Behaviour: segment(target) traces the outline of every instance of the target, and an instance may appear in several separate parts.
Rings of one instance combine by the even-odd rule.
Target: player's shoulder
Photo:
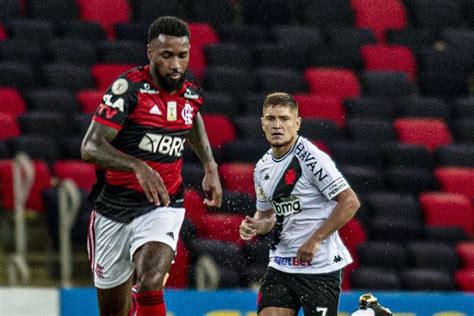
[[[258,161],[256,165],[256,170],[260,169],[261,168],[266,165],[270,164],[272,161],[271,157],[272,157],[271,153],[271,149],[269,149]]]
[[[186,80],[183,84],[184,88],[182,93],[182,97],[186,98],[185,99],[202,103],[203,99],[203,92],[201,86],[197,83],[193,81]]]
[[[110,87],[110,92],[117,96],[132,92],[139,90],[143,81],[146,80],[146,74],[143,67],[136,67],[130,69],[126,71],[120,75],[115,80]]]

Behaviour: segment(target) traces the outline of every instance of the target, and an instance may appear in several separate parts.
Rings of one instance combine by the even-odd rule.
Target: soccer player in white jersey
[[[257,199],[255,216],[244,218],[239,228],[240,236],[243,240],[250,240],[258,234],[268,234],[273,228],[274,240],[270,253],[269,264],[258,295],[258,313],[262,316],[294,316],[302,307],[305,315],[336,316],[338,312],[342,268],[353,262],[351,257],[336,231],[353,217],[360,205],[358,198],[336,167],[331,158],[306,139],[298,135],[301,119],[298,114],[298,106],[292,95],[285,93],[273,93],[266,97],[263,106],[262,128],[271,148],[258,162],[255,170],[254,177]]]

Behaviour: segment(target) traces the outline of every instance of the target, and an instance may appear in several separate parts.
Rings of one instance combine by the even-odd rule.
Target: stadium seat
[[[425,222],[426,226],[435,226],[448,227],[452,226],[457,227],[462,227],[469,236],[472,236],[474,232],[474,213],[469,199],[463,195],[455,193],[447,193],[438,192],[434,193],[424,193],[419,196],[420,205],[424,214]]]
[[[286,24],[290,24],[293,10],[292,9],[291,3],[285,0],[270,0],[263,2],[248,0],[240,0],[241,13],[244,23],[250,25],[255,24],[267,27],[279,24],[283,25]]]
[[[233,122],[236,128],[237,136],[240,140],[246,140],[254,142],[260,144],[264,143],[265,145],[265,140],[262,129],[261,120],[259,116],[245,116],[237,116],[233,118]]]
[[[232,141],[236,139],[236,134],[235,127],[231,121],[228,117],[224,115],[208,114],[204,114],[202,117],[206,127],[207,132],[211,146],[216,147],[221,146]]]
[[[340,228],[339,233],[342,240],[349,251],[355,262],[358,267],[359,264],[359,258],[357,252],[357,248],[361,245],[366,242],[368,237],[366,232],[359,220],[357,218],[353,218],[347,222],[344,226]]]
[[[221,214],[225,213],[230,215],[251,216],[255,213],[255,206],[256,200],[255,196],[251,196],[250,194],[234,191],[224,190],[222,198],[222,204],[220,208],[208,208],[207,211],[208,214]]]
[[[169,277],[166,283],[166,288],[181,289],[185,289],[188,284],[188,274],[190,255],[184,244],[181,240],[178,240],[177,246],[176,253],[173,264],[171,265],[169,273]]]
[[[362,143],[342,141],[343,142],[339,142],[329,143],[330,152],[332,157],[338,165],[345,165],[362,166],[369,167],[382,168],[382,161],[379,147],[378,149],[366,143]]]
[[[141,21],[142,22],[118,23],[113,25],[117,40],[129,40],[136,41],[144,45],[148,44],[148,35],[147,35],[149,24],[145,22]]]
[[[241,68],[250,69],[254,64],[253,56],[250,51],[246,46],[235,43],[217,43],[204,46],[204,51],[206,59],[207,65],[212,66],[222,66],[237,67]]]
[[[455,276],[454,274],[455,279],[458,289],[464,292],[474,292],[474,269],[463,269],[455,272]]]
[[[190,23],[188,24],[191,35],[190,42],[191,46],[189,68],[198,79],[202,78],[207,66],[204,53],[204,46],[206,45],[215,44],[219,42],[219,38],[218,34],[213,27],[207,24],[203,23]]]
[[[4,61],[5,62],[0,62],[0,87],[6,87],[15,88],[20,91],[37,86],[39,82],[37,73],[31,65],[24,63]]]
[[[206,214],[206,208],[203,202],[204,198],[200,193],[200,192],[193,189],[186,189],[185,192],[184,202],[184,206],[186,210],[186,217],[190,219],[194,225],[201,225],[203,216]],[[202,177],[200,177],[200,178],[202,182]]]
[[[25,135],[9,139],[7,142],[11,155],[13,156],[20,152],[26,153],[31,159],[36,160],[44,161],[51,166],[54,162],[60,158],[60,154],[58,146],[55,140],[49,137],[37,135]]]
[[[295,51],[294,44],[290,43],[263,43],[255,44],[252,50],[255,57],[256,66],[268,68],[270,67],[291,69],[300,71],[307,67],[309,63],[307,56],[307,50],[304,46]]]
[[[245,243],[242,249],[242,255],[244,263],[244,267],[242,270],[242,275],[243,281],[246,286],[251,286],[255,284],[260,281],[262,275],[264,275],[268,265],[268,257],[269,251],[271,244],[271,236],[267,235],[263,236],[260,236],[254,240]]]
[[[351,288],[355,290],[402,290],[402,285],[400,279],[397,272],[383,268],[367,267],[359,267],[357,270],[353,271],[350,277]]]
[[[186,18],[184,7],[182,1],[176,0],[137,0],[130,2],[133,8],[133,19],[147,24],[151,24],[156,18],[163,16],[176,16],[180,18]]]
[[[346,165],[344,166],[339,166],[340,171],[349,183],[354,190],[360,194],[366,194],[370,192],[384,190],[385,188],[384,182],[383,175],[381,171],[372,167],[352,166]]]
[[[398,117],[405,117],[414,118],[418,117],[425,118],[434,118],[441,119],[447,121],[450,119],[450,110],[448,104],[443,100],[439,98],[427,97],[414,96],[406,98],[401,98],[397,99],[394,103]]]
[[[22,133],[22,135],[39,135],[49,137],[58,140],[64,137],[72,135],[76,132],[71,126],[70,120],[68,116],[62,113],[46,112],[28,112],[21,115],[18,119]]]
[[[366,45],[361,48],[361,54],[366,70],[371,71],[393,71],[406,73],[412,81],[416,82],[417,74],[417,64],[413,53],[410,48],[402,46],[390,45]]]
[[[284,91],[291,94],[298,93],[303,93],[307,91],[307,86],[302,73],[296,70],[286,68],[272,67],[263,67],[255,70],[256,84],[260,92],[269,93],[277,91]]]
[[[223,162],[242,162],[257,163],[262,157],[269,148],[269,146],[264,142],[262,137],[261,141],[249,139],[244,140],[238,139],[223,146]]]
[[[19,40],[23,40],[31,42],[35,42],[41,44],[47,43],[52,40],[56,37],[55,31],[52,22],[46,20],[26,19],[13,19],[15,20],[10,20],[5,23],[8,30],[9,38]]]
[[[442,40],[446,41],[446,45],[450,47],[454,47],[461,50],[472,53],[473,52],[474,40],[473,31],[466,29],[456,29],[450,28],[442,31],[441,36]]]
[[[348,98],[355,98],[359,97],[361,93],[359,83],[355,74],[352,70],[342,69],[320,68],[310,68],[305,70],[305,79],[308,85],[310,93],[322,96],[328,96],[340,98],[342,100]]]
[[[349,0],[322,0],[318,1],[304,0],[299,0],[298,2],[302,16],[302,23],[310,25],[317,25],[322,27],[333,26],[343,26],[352,27],[354,24],[354,14]]]
[[[74,0],[29,0],[25,1],[26,5],[26,12],[29,18],[37,19],[41,19],[55,21],[72,20],[78,18],[78,13],[76,3]]]
[[[234,11],[233,4],[226,0],[195,0],[189,2],[185,7],[189,21],[196,22],[207,23],[211,25],[216,26],[221,25],[225,23],[232,23],[234,19]]]
[[[407,221],[418,222],[422,222],[422,215],[415,195],[410,193],[405,193],[386,191],[380,191],[366,195],[366,204],[370,211],[372,219],[377,217],[386,216],[394,218],[402,218]]]
[[[385,30],[390,29],[404,29],[407,25],[407,19],[405,9],[401,1],[394,0],[350,0],[355,14],[355,26],[359,28],[367,28],[373,30],[379,42],[383,43],[385,40]]]
[[[322,141],[326,143],[330,143],[334,141],[340,141],[344,139],[342,131],[337,125],[334,121],[325,119],[307,118],[302,121],[302,123],[299,132],[300,135],[305,137],[311,140],[317,140]]]
[[[417,29],[410,27],[402,29],[390,29],[386,30],[386,42],[392,45],[396,45],[407,46],[411,48],[415,52],[419,52],[422,48],[426,47],[430,47],[434,45],[436,39],[435,32],[431,30],[427,29]]]
[[[47,89],[35,89],[25,93],[25,99],[27,100],[28,106],[28,111],[45,112],[49,112],[56,113],[73,116],[75,113],[79,112],[79,107],[74,97],[74,94],[67,90]]]
[[[441,186],[442,191],[452,193],[456,193],[465,195],[466,197],[470,199],[474,198],[474,186],[472,185],[474,180],[474,168],[448,167],[438,167],[434,172],[436,179]]]
[[[3,8],[0,12],[0,21],[4,21],[10,19],[15,19],[20,17],[22,12],[21,8],[21,4],[20,1],[12,1],[5,4]]]
[[[437,31],[445,29],[449,27],[460,27],[463,22],[462,8],[461,7],[460,1],[442,0],[406,0],[405,3],[413,24],[417,29],[432,29]]]
[[[345,99],[343,103],[347,119],[358,118],[368,118],[391,121],[393,118],[395,113],[393,104],[390,98],[378,97],[362,97]]]
[[[407,144],[416,144],[425,146],[429,150],[434,150],[440,146],[450,144],[452,141],[452,137],[447,125],[445,124],[443,120],[435,119],[421,119],[402,118],[394,120],[394,126],[399,138],[400,142]]]
[[[364,94],[368,96],[381,96],[394,98],[410,96],[415,92],[415,86],[414,84],[405,73],[401,72],[375,71],[364,71],[361,76],[361,82],[364,89]]]
[[[23,97],[18,90],[14,88],[4,87],[0,87],[0,112],[10,114],[15,117],[25,112],[26,110],[26,103]]]
[[[104,41],[98,44],[98,52],[99,58],[101,63],[120,64],[143,65],[149,63],[148,58],[146,54],[146,46],[142,43],[137,41],[131,40],[115,40],[114,42]]]
[[[384,176],[387,187],[392,190],[397,191],[403,193],[413,193],[417,194],[421,192],[433,190],[435,187],[435,183],[432,171],[426,168],[412,167],[407,167],[392,167],[384,169]]]
[[[381,147],[383,162],[385,167],[401,167],[399,168],[407,167],[422,168],[431,170],[434,165],[434,160],[431,154],[428,149],[421,145],[408,144],[396,143],[391,143],[385,145]]]
[[[391,270],[398,270],[409,265],[409,259],[406,247],[399,243],[384,241],[371,241],[369,240],[357,247],[357,251],[361,266],[366,267],[372,267],[383,268]]]
[[[117,23],[125,23],[130,21],[131,17],[131,9],[127,0],[118,0],[114,1],[112,11],[111,4],[108,0],[97,0],[92,2],[87,0],[76,0],[80,18],[83,21],[99,23],[103,28],[110,39],[114,39],[113,25]]]
[[[45,210],[44,202],[42,196],[43,191],[51,187],[51,178],[49,170],[47,166],[44,162],[34,161],[33,165],[35,176],[31,190],[26,202],[26,208],[35,211],[41,212]],[[12,174],[13,162],[10,160],[0,161],[0,191],[2,203],[6,210],[14,210],[13,181]]]
[[[299,113],[302,118],[313,118],[324,119],[334,121],[341,129],[345,124],[345,115],[341,100],[339,98],[330,96],[322,96],[310,94],[298,94],[293,96],[294,97],[299,106]]]
[[[93,81],[88,67],[84,66],[70,64],[64,63],[55,63],[51,64],[46,64],[42,66],[42,72],[46,83],[50,88],[59,89],[66,89],[71,91],[76,92],[80,90],[89,89],[93,87]]]
[[[451,108],[453,114],[456,118],[463,119],[474,119],[474,97],[466,97],[464,98],[457,98],[452,101]]]
[[[256,83],[253,75],[250,71],[240,68],[220,66],[208,66],[206,69],[203,79],[203,85],[206,91],[232,93],[236,95],[241,94],[245,94],[255,89]]]
[[[234,191],[246,193],[252,195],[250,196],[255,196],[255,191],[253,178],[253,174],[255,166],[255,163],[224,163],[219,166],[219,169],[224,189]]]
[[[439,147],[436,151],[436,158],[438,165],[443,166],[449,166],[470,167],[474,168],[474,144],[458,144],[455,143]]]
[[[425,226],[424,230],[425,232],[424,234],[427,240],[443,243],[449,243],[453,245],[456,245],[461,242],[469,240],[470,238],[466,233],[463,228],[459,227],[435,227]]]
[[[69,21],[65,21],[61,23],[61,30],[62,36],[66,39],[72,39],[87,40],[93,43],[97,43],[103,40],[106,40],[106,35],[105,31],[99,23],[90,21],[71,20]]]
[[[97,64],[92,66],[91,71],[91,75],[95,82],[95,88],[100,91],[104,92],[121,74],[129,70],[134,67],[134,65],[126,64]]]
[[[79,136],[69,136],[65,137],[58,141],[58,144],[60,152],[61,159],[74,160],[80,160],[82,159],[81,150],[81,145],[83,138],[84,134],[83,134]]]
[[[461,262],[463,268],[474,269],[474,244],[472,241],[470,242],[465,241],[460,243],[456,245],[456,250]]]
[[[383,120],[377,120],[365,118],[361,119],[350,119],[346,121],[346,130],[347,134],[351,140],[361,143],[365,142],[373,144],[385,144],[396,141],[396,136],[395,131],[391,123]]]
[[[401,271],[400,275],[400,279],[403,285],[404,289],[414,291],[456,291],[456,286],[454,280],[453,274],[449,272],[444,271],[440,271],[436,269],[426,268],[408,268]]]
[[[294,47],[300,47],[302,51],[309,51],[316,50],[322,46],[324,42],[324,38],[322,32],[320,28],[315,26],[291,25],[277,25],[271,29],[274,38],[276,43],[281,44],[286,44],[291,45]]]
[[[446,271],[452,273],[458,269],[459,265],[459,259],[454,246],[446,243],[441,243],[433,241],[412,241],[407,244],[408,252],[414,267],[423,268],[429,268],[441,271]]]
[[[94,113],[96,110],[98,106],[102,101],[102,98],[104,94],[104,91],[98,90],[82,90],[84,91],[79,91],[76,95],[77,102],[78,102],[83,113]]]
[[[384,216],[380,216],[370,221],[370,223],[367,229],[370,240],[379,241],[390,241],[404,243],[413,240],[418,240],[422,238],[424,232],[422,223],[418,221],[409,221],[400,217]]]
[[[259,43],[266,41],[268,36],[268,32],[262,27],[258,25],[237,24],[231,23],[227,23],[216,27],[217,32],[221,42],[230,42],[237,43],[249,47],[254,44]]]
[[[202,225],[197,225],[198,233],[200,237],[207,239],[231,242],[232,243],[240,247],[243,243],[243,240],[239,238],[239,233],[238,228],[241,222],[244,218],[244,215],[241,214],[237,215],[233,215],[225,213],[213,213],[209,214],[205,214],[202,219]]]
[[[82,136],[84,136],[91,122],[92,118],[92,114],[82,113],[75,115],[74,120],[74,125],[77,129],[76,133]]]
[[[474,133],[472,133],[472,130],[474,130],[474,118],[470,119],[462,119],[454,123],[454,127],[453,128],[458,142],[474,143]]]
[[[238,107],[237,100],[230,94],[210,92],[205,92],[204,95],[205,103],[200,110],[201,113],[212,114],[221,114],[230,116],[234,117],[238,117],[240,112]]]
[[[94,165],[80,161],[76,160],[60,160],[55,162],[53,166],[53,173],[61,179],[72,179],[76,183],[79,188],[88,192],[92,189],[93,184],[96,182],[95,169]]]
[[[470,28],[474,28],[474,3],[473,3],[469,0],[463,0],[461,1],[464,14],[465,17]]]
[[[0,126],[2,127],[0,130],[0,140],[5,140],[14,137],[20,136],[21,132],[20,127],[16,119],[16,117],[11,114],[7,113],[1,113],[0,111]]]
[[[262,115],[263,105],[266,94],[262,93],[253,93],[251,92],[243,95],[238,95],[239,102],[242,113],[246,116],[251,116],[259,119]]]
[[[86,65],[90,66],[97,62],[97,48],[95,44],[88,40],[77,39],[69,38],[63,38],[59,39],[52,40],[48,45],[48,51],[52,57],[52,61],[56,63],[69,63],[82,65]]]
[[[0,60],[15,62],[27,63],[31,65],[35,65],[40,64],[44,62],[46,58],[46,51],[43,45],[40,45],[40,43],[32,42],[24,39],[18,40],[8,39],[4,41],[0,41]]]

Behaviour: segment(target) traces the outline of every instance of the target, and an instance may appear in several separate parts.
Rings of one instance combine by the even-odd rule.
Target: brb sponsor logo
[[[271,202],[275,211],[277,216],[287,216],[301,212],[301,206],[300,201],[298,197],[291,195],[293,196],[286,197],[282,197],[272,200]]]
[[[146,133],[143,137],[138,146],[142,150],[154,153],[158,153],[169,156],[180,157],[184,148],[185,139],[184,138],[158,134]]]
[[[311,266],[311,262],[309,261],[302,261],[298,259],[295,257],[278,257],[278,256],[273,259],[273,261],[277,264],[283,266]]]

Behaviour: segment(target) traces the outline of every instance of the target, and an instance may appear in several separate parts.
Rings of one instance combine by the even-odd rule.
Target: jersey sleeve
[[[131,110],[137,102],[137,98],[136,94],[132,89],[132,83],[124,77],[119,77],[108,89],[104,95],[102,101],[98,107],[93,117],[94,121],[113,128],[119,130],[121,129]]]
[[[335,163],[332,160],[327,154],[318,149],[314,146],[309,148],[310,153],[316,158],[316,163],[309,166],[311,171],[311,181],[320,191],[327,199],[332,199],[344,190],[350,187],[347,181],[336,167]]]
[[[258,164],[254,172],[254,183],[256,194],[256,209],[260,211],[266,211],[271,209],[272,207],[271,203],[269,202],[261,184],[261,174],[259,171]]]

